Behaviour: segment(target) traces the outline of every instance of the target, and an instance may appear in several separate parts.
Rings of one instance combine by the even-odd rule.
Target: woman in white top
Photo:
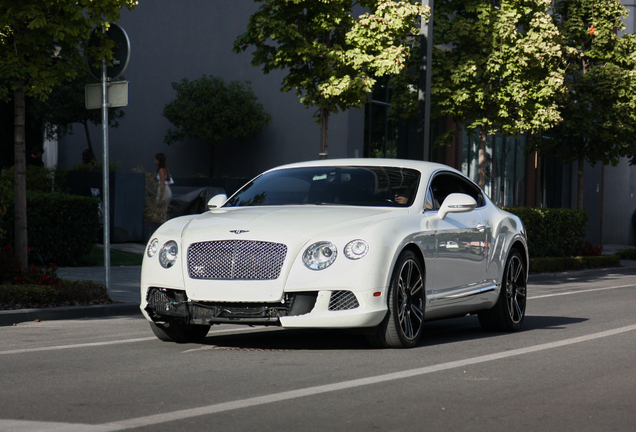
[[[169,205],[172,199],[172,192],[169,185],[174,183],[170,174],[167,164],[166,158],[163,153],[158,153],[155,157],[155,164],[158,166],[157,173],[158,188],[157,193],[157,200],[162,201],[166,209]]]

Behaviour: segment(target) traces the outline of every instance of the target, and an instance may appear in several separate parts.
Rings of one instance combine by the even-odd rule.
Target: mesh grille
[[[213,279],[272,280],[278,278],[286,256],[287,248],[284,244],[265,242],[241,240],[228,240],[226,241],[217,241],[194,243],[189,246],[187,257],[189,276],[194,279]]]
[[[333,311],[348,310],[358,308],[359,304],[356,297],[354,293],[350,291],[333,291],[331,295],[328,310]]]

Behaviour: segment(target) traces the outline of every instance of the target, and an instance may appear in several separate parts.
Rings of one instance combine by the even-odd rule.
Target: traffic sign
[[[127,34],[118,24],[110,23],[110,27],[106,33],[106,37],[112,40],[115,44],[113,55],[114,59],[111,65],[107,65],[106,72],[107,78],[114,79],[118,77],[124,72],[128,65],[130,57],[130,42]],[[87,58],[87,64],[89,71],[97,80],[101,80],[102,74],[102,70],[101,65],[97,67]],[[100,29],[94,28],[91,33],[88,44],[89,47],[98,47],[101,43],[101,38],[96,34]]]

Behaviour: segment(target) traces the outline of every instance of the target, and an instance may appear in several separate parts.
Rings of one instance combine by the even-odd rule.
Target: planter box
[[[145,175],[141,173],[125,172],[111,172],[109,181],[110,233],[110,239],[111,243],[140,242],[145,241],[144,230],[145,182]],[[69,187],[72,194],[88,196],[94,196],[93,191],[97,191],[97,197],[103,200],[103,194],[102,190],[103,182],[101,172],[70,171],[67,178]]]

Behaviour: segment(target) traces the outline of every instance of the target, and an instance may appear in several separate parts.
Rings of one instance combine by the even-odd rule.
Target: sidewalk
[[[86,318],[128,315],[140,315],[140,284],[141,266],[119,266],[110,268],[110,285],[109,294],[111,299],[119,303],[104,305],[27,309],[0,311],[0,326],[12,325],[17,323],[38,320],[52,320]],[[58,268],[57,273],[62,279],[77,280],[91,280],[105,283],[105,273],[104,266],[99,267],[66,267]],[[133,243],[111,244],[111,250],[117,250],[142,255],[145,250],[145,245]]]

